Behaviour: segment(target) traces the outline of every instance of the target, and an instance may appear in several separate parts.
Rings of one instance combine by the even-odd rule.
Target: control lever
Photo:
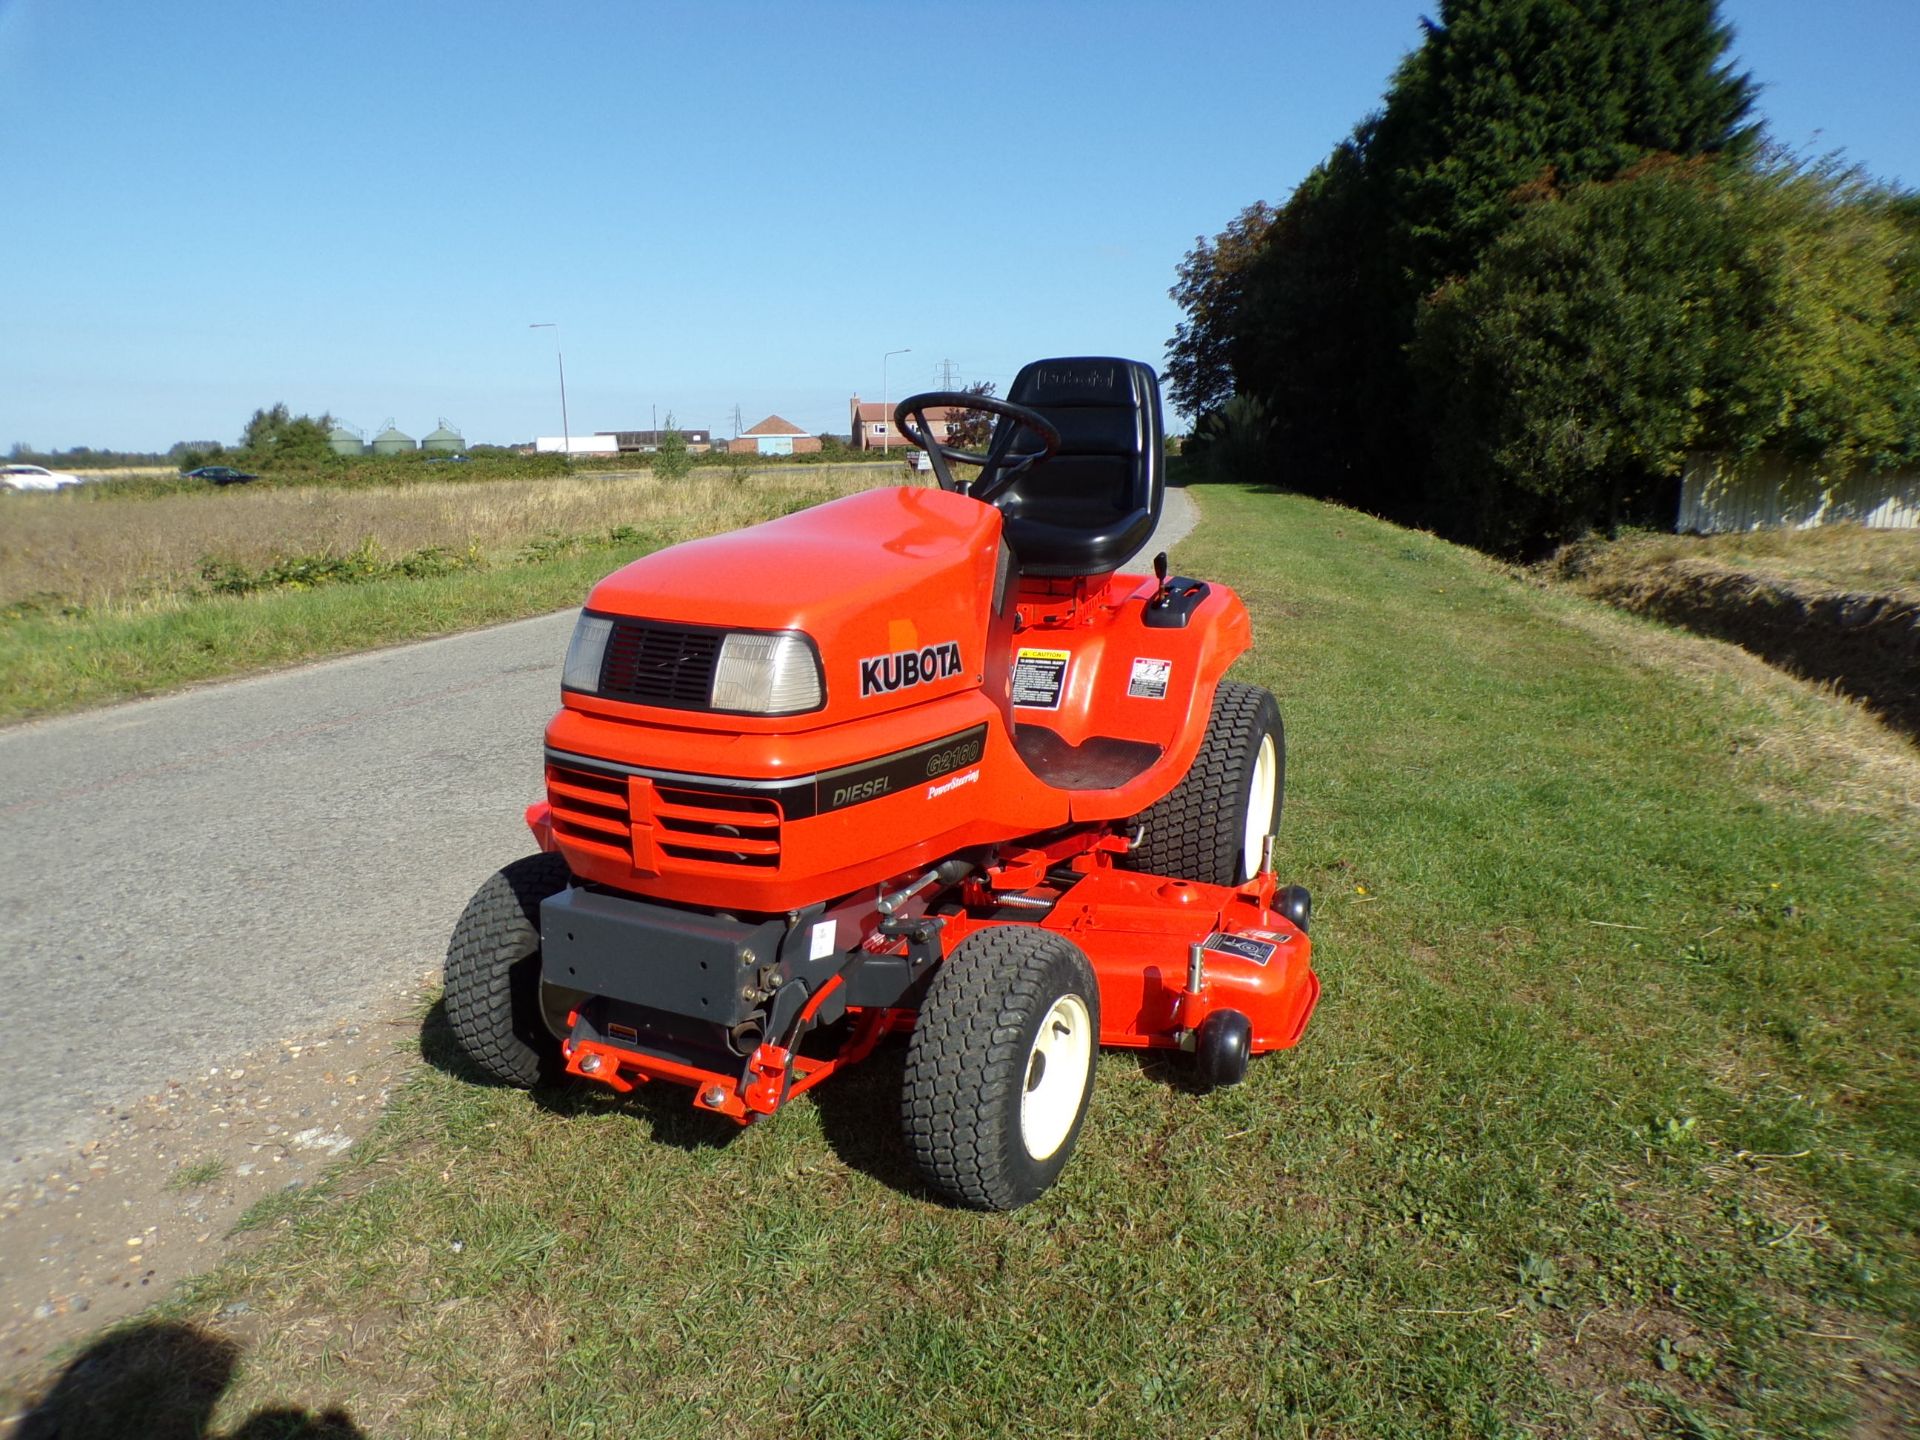
[[[1157,583],[1157,589],[1150,603],[1152,607],[1163,608],[1169,603],[1170,595],[1168,584],[1169,564],[1167,552],[1161,551],[1154,557],[1153,568]]]

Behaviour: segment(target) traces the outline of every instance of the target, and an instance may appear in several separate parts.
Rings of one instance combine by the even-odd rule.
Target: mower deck
[[[693,1105],[748,1124],[871,1052],[885,1035],[914,1028],[916,993],[935,964],[980,930],[1024,924],[1063,935],[1087,954],[1099,986],[1100,1043],[1106,1047],[1191,1049],[1202,1026],[1218,1011],[1236,1011],[1249,1021],[1251,1054],[1289,1048],[1299,1040],[1320,994],[1307,933],[1283,912],[1274,874],[1266,870],[1237,888],[1158,877],[1115,868],[1126,841],[1104,836],[1085,850],[1014,849],[960,887],[961,900],[938,913],[881,917],[796,1011],[788,1034],[763,1040],[730,1064],[713,1055],[669,1054],[635,1027],[572,1011],[562,1049],[567,1072],[623,1092],[659,1079],[693,1087]],[[849,996],[873,995],[873,982],[855,976],[876,959],[904,978],[896,1004],[850,1004]],[[845,1021],[839,1043],[825,1055],[803,1053],[803,1044],[818,1028]],[[596,896],[596,906],[620,905],[618,897]]]

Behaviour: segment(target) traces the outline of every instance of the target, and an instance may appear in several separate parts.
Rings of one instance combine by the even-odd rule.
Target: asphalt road
[[[558,672],[574,616],[571,611],[473,633],[366,654],[0,732],[0,986],[7,1022],[0,1034],[0,1183],[20,1178],[101,1128],[104,1110],[278,1040],[302,1035],[405,992],[439,964],[450,929],[470,894],[493,869],[532,848],[520,812],[541,793],[540,734],[558,699]],[[1192,528],[1195,511],[1184,492],[1170,490],[1161,528],[1143,555],[1172,544]]]

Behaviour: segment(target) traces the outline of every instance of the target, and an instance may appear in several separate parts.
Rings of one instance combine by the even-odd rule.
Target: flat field
[[[620,1099],[579,1087],[529,1095],[475,1084],[431,1012],[418,1040],[429,1062],[330,1182],[255,1212],[260,1248],[74,1360],[42,1418],[65,1436],[192,1416],[222,1431],[331,1412],[336,1435],[904,1436],[1897,1436],[1920,1414],[1920,969],[1920,760],[1869,718],[1736,652],[1520,582],[1466,551],[1357,515],[1286,496],[1209,488],[1178,568],[1240,587],[1254,613],[1258,646],[1237,673],[1275,688],[1287,717],[1291,764],[1279,868],[1313,888],[1321,1008],[1298,1049],[1261,1060],[1237,1090],[1191,1094],[1178,1062],[1103,1056],[1089,1125],[1057,1191],[1010,1217],[950,1211],[915,1186],[896,1137],[900,1052],[886,1051],[748,1132],[708,1122],[672,1089]]]
[[[258,668],[453,631],[578,604],[599,575],[659,545],[735,527],[899,478],[900,467],[811,465],[758,469],[701,468],[676,481],[641,472],[520,479],[426,481],[384,486],[256,486],[0,496],[0,721],[140,695]]]

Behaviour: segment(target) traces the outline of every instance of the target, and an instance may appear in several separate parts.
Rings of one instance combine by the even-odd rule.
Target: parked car
[[[40,466],[21,463],[9,463],[0,467],[0,489],[28,491],[54,491],[68,486],[82,483],[82,477],[70,473],[52,471]]]
[[[470,462],[471,457],[464,453],[454,453],[450,454],[430,456],[425,463],[429,464],[466,463]]]
[[[250,482],[258,479],[257,475],[225,466],[203,466],[187,472],[184,478],[201,479],[219,485]]]

